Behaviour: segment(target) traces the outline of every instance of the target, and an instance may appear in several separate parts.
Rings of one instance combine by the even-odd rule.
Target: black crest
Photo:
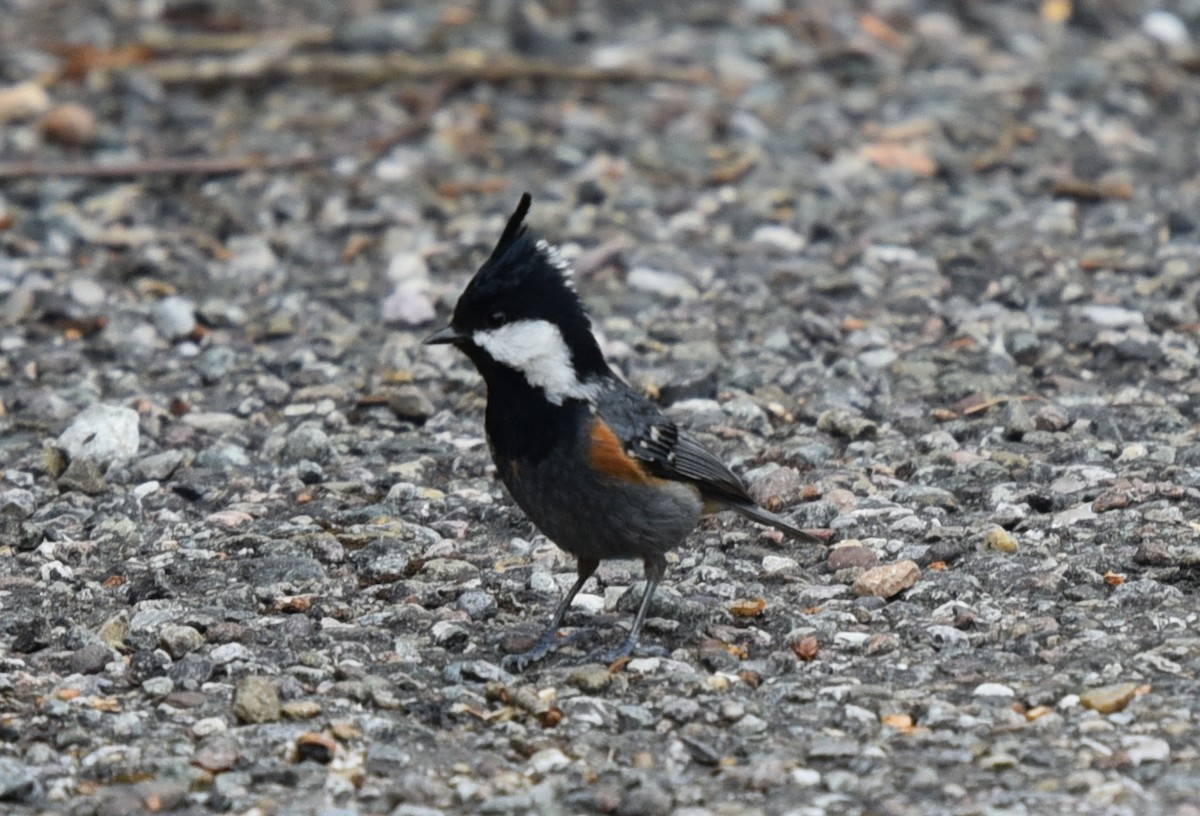
[[[505,297],[527,286],[539,290],[552,293],[560,288],[573,294],[569,267],[561,258],[555,249],[532,233],[524,221],[532,202],[530,194],[524,193],[493,250],[466,288],[459,302],[482,301]]]
[[[554,248],[534,234],[524,222],[533,201],[529,193],[524,192],[490,255],[467,285],[456,306],[452,324],[457,331],[466,335],[481,329],[493,329],[508,322],[523,320],[545,320],[558,326],[571,350],[576,369],[581,375],[608,371],[591,332],[591,324],[571,280],[569,266]]]

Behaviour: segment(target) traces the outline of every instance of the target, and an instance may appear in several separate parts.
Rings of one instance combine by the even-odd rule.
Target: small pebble
[[[856,579],[851,587],[857,596],[872,596],[882,598],[891,598],[900,592],[913,586],[920,577],[921,572],[919,566],[910,559],[870,568]]]
[[[166,624],[160,631],[159,637],[161,646],[174,658],[179,659],[184,655],[198,648],[204,644],[204,636],[193,627],[171,624]]]
[[[1066,411],[1056,405],[1047,405],[1037,411],[1033,419],[1035,428],[1042,431],[1061,432],[1069,426],[1071,421]]]
[[[571,761],[559,748],[549,747],[541,750],[533,754],[528,761],[529,767],[534,773],[541,774],[553,773],[564,770],[571,765]]]
[[[129,458],[137,453],[140,440],[138,413],[130,408],[99,403],[95,403],[79,413],[58,438],[58,445],[63,448],[71,459],[88,458],[100,465]]]
[[[195,314],[195,305],[189,300],[183,297],[171,296],[157,302],[152,308],[151,313],[157,330],[165,339],[173,341],[191,334],[197,326]]]
[[[48,110],[51,103],[49,96],[40,82],[27,81],[0,88],[0,124],[32,119]]]
[[[636,267],[628,273],[627,284],[632,290],[643,292],[657,297],[684,301],[697,299],[699,293],[695,287],[681,275],[671,272],[643,267]]]
[[[278,687],[275,681],[266,677],[250,675],[239,680],[234,690],[232,705],[233,714],[240,722],[252,724],[278,721],[281,716],[281,705]]]
[[[1190,37],[1187,26],[1179,17],[1169,11],[1157,10],[1146,14],[1142,21],[1142,29],[1146,34],[1164,45],[1176,47],[1180,47],[1189,43]]]
[[[849,568],[858,568],[866,570],[876,566],[877,558],[873,550],[867,547],[856,544],[848,545],[844,542],[830,549],[824,565],[825,570],[833,572]]]
[[[87,146],[95,140],[97,132],[97,120],[95,115],[90,109],[78,104],[66,103],[53,108],[44,115],[40,124],[41,131],[47,140],[70,146]]]
[[[1012,400],[1007,405],[1005,410],[1004,425],[1005,437],[1011,440],[1018,441],[1031,432],[1035,430],[1036,426],[1023,401],[1019,400]]]
[[[567,684],[574,687],[587,694],[595,694],[602,691],[610,685],[613,679],[612,673],[608,671],[607,667],[597,664],[586,664],[571,671],[567,676],[566,680]]]
[[[986,548],[1007,554],[1011,554],[1016,552],[1018,548],[1018,544],[1016,538],[1008,531],[1002,528],[996,528],[988,531],[985,537],[984,543]]]
[[[1126,682],[1086,690],[1079,695],[1080,703],[1085,707],[1096,711],[1102,714],[1111,714],[1122,710],[1135,698],[1138,684],[1130,682]]]

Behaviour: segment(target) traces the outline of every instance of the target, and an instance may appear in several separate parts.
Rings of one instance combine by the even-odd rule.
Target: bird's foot
[[[669,655],[669,651],[661,646],[654,645],[638,647],[638,640],[627,638],[620,645],[606,649],[598,649],[591,652],[583,659],[583,663],[596,663],[611,664],[623,659],[632,657],[636,648],[640,656],[655,657],[664,657]]]
[[[521,674],[528,668],[563,647],[576,642],[588,634],[589,630],[581,629],[564,638],[558,638],[556,629],[545,632],[529,650],[520,653],[507,655],[501,661],[501,666],[505,671],[515,674]]]

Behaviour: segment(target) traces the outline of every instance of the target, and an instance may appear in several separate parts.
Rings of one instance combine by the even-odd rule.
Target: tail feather
[[[795,539],[825,545],[826,542],[814,535],[799,528],[780,516],[754,504],[753,503],[727,503],[724,506],[758,523],[772,527]]]

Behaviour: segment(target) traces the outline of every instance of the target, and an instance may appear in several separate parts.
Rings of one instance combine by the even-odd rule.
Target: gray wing
[[[733,473],[712,453],[699,442],[685,432],[678,430],[673,452],[672,472],[695,482],[702,492],[727,501],[752,501],[739,477]]]
[[[645,463],[648,471],[653,475],[663,478],[694,483],[706,498],[729,503],[752,502],[741,480],[696,439],[680,429],[652,403],[634,392],[622,388],[609,390],[597,401],[598,414],[621,440],[628,455]]]
[[[684,432],[679,431],[674,451],[674,465],[673,472],[693,481],[699,488],[703,497],[716,502],[758,523],[773,527],[796,539],[817,543],[824,543],[814,535],[797,527],[786,519],[759,506],[748,494],[741,480],[702,445]],[[668,478],[680,477],[663,474]]]
[[[596,412],[621,440],[628,455],[646,464],[647,472],[660,478],[692,483],[699,489],[704,499],[727,507],[756,522],[774,527],[797,539],[824,544],[821,540],[781,517],[758,506],[749,495],[740,479],[696,439],[680,429],[651,402],[627,388],[608,389],[596,401]]]

